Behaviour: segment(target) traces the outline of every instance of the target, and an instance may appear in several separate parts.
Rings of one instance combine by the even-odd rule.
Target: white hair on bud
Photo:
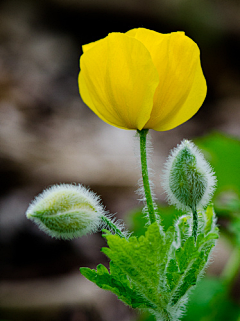
[[[206,182],[205,189],[203,195],[198,204],[196,204],[198,208],[205,208],[209,203],[212,197],[216,187],[217,180],[214,172],[212,168],[209,164],[205,159],[203,155],[199,150],[194,144],[194,143],[188,140],[184,140],[179,144],[178,144],[176,148],[172,149],[164,165],[162,180],[161,184],[164,190],[167,195],[167,200],[170,204],[175,205],[178,209],[185,210],[189,210],[189,206],[187,206],[181,202],[179,200],[174,194],[170,187],[171,183],[175,184],[173,176],[170,181],[170,174],[173,168],[173,163],[178,154],[182,150],[187,147],[191,153],[191,154],[195,156],[196,162],[196,170],[205,178]]]
[[[104,207],[101,205],[99,196],[89,190],[82,185],[62,184],[55,185],[45,190],[35,198],[29,206],[26,213],[27,218],[33,220],[39,227],[42,230],[47,234],[55,238],[70,239],[83,236],[84,235],[95,232],[101,227],[101,218],[105,213]]]

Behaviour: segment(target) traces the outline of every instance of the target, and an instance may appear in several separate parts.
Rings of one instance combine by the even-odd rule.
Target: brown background
[[[208,84],[208,95],[201,109],[190,121],[168,132],[151,132],[154,149],[153,159],[154,179],[158,199],[164,201],[159,181],[162,164],[170,149],[184,138],[193,139],[215,130],[240,137],[240,4],[238,0],[178,0],[117,0],[82,0],[16,1],[0,1],[0,255],[1,259],[0,272],[0,317],[10,320],[49,320],[84,321],[97,320],[136,321],[136,315],[109,293],[102,291],[83,278],[78,271],[79,266],[95,267],[100,262],[107,263],[106,259],[99,251],[104,242],[99,234],[71,241],[60,241],[54,240],[40,232],[34,224],[26,219],[25,212],[30,201],[48,185],[63,182],[67,183],[74,182],[89,186],[102,197],[104,204],[111,213],[116,213],[119,218],[126,218],[126,212],[139,204],[135,192],[140,171],[135,155],[139,150],[134,131],[125,131],[109,126],[96,117],[82,102],[78,92],[77,81],[79,59],[82,45],[106,36],[110,32],[116,31],[123,32],[136,27],[144,27],[160,32],[185,31],[187,35],[197,42],[201,50],[202,65]],[[220,242],[221,254],[208,273],[219,273],[228,253],[227,244]]]

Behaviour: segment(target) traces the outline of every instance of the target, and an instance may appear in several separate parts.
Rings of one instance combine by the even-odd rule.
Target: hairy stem
[[[198,226],[198,216],[197,211],[195,206],[192,207],[193,221],[193,226],[192,235],[194,238],[196,243],[197,238]]]
[[[125,238],[125,236],[117,226],[109,219],[106,216],[102,216],[101,218],[104,223],[108,229],[118,235],[122,238]]]
[[[154,204],[152,196],[151,191],[149,180],[148,170],[147,163],[147,157],[146,142],[146,138],[148,131],[148,129],[143,129],[140,131],[139,129],[138,131],[140,138],[140,146],[141,164],[142,174],[143,184],[148,212],[150,221],[151,224],[155,222],[156,221],[156,217],[155,213]]]

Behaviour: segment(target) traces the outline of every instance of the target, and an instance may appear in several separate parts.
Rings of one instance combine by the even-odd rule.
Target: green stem
[[[151,224],[155,222],[156,220],[155,210],[150,187],[148,171],[147,162],[146,140],[147,132],[148,134],[148,129],[143,129],[142,131],[138,130],[138,131],[140,138],[140,145],[141,163],[142,175],[144,191],[145,192],[146,204],[147,205],[150,222]]]
[[[125,238],[125,236],[117,226],[109,219],[105,216],[102,216],[101,218],[103,222],[104,222],[108,229],[121,237],[121,238]]]
[[[196,243],[197,238],[198,226],[198,216],[197,211],[195,205],[193,208],[192,206],[193,222],[193,226],[192,235],[194,238]]]
[[[221,274],[221,278],[226,285],[227,285],[228,289],[230,289],[233,283],[239,272],[240,262],[240,249],[239,247],[235,247],[235,248],[232,252],[230,257]]]

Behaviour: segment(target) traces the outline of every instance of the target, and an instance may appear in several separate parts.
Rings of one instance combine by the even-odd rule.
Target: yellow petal
[[[88,44],[83,45],[82,47],[83,53],[84,53],[96,45],[100,42],[104,40],[103,39],[99,39],[101,40],[98,40],[94,42],[92,42]]]
[[[166,114],[164,118],[157,123],[156,121],[151,125],[153,129],[160,131],[164,131],[172,129],[180,125],[188,120],[196,114],[199,109],[202,105],[206,97],[207,89],[206,81],[203,74],[200,62],[199,60],[194,71],[194,78],[192,82],[192,86],[190,86],[190,91],[185,93],[187,94],[181,99],[176,97],[175,102],[178,99],[178,103],[176,103],[174,108]],[[154,103],[154,109],[157,108],[158,103]],[[152,113],[151,118],[152,118]]]
[[[150,53],[153,60],[154,64],[158,65],[159,57],[159,46],[163,40],[164,40],[169,37],[170,37],[171,34],[164,34],[153,31],[148,29],[142,28],[136,28],[138,29],[133,29],[126,32],[126,36],[127,35],[136,39],[143,43]]]
[[[144,127],[162,131],[174,128],[191,118],[198,110],[201,106],[205,98],[207,89],[205,79],[201,67],[198,46],[182,32],[177,32],[169,34],[162,34],[149,30],[141,28],[130,30],[127,34],[142,42],[150,52],[153,61],[159,73],[159,84],[156,90],[153,108],[149,122]]]
[[[101,119],[110,124],[117,127],[127,129],[142,129],[149,119],[152,110],[154,93],[158,84],[158,73],[152,61],[150,53],[140,41],[124,34],[116,33],[112,33],[107,37],[85,48],[80,60],[79,89],[83,100]]]

